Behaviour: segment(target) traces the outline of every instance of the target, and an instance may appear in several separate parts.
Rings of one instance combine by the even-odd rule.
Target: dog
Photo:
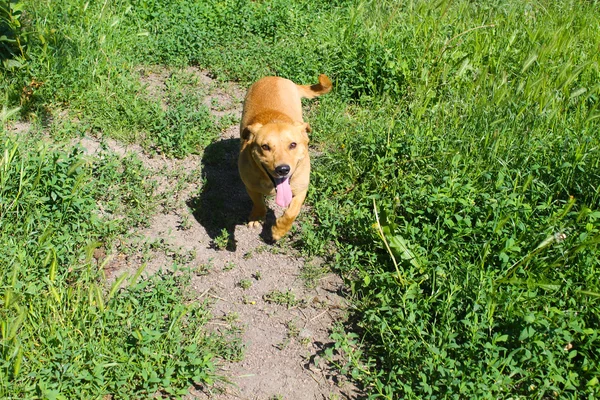
[[[310,160],[308,148],[310,125],[303,120],[301,98],[312,98],[331,92],[332,84],[327,75],[321,74],[317,85],[298,85],[291,81],[280,77],[265,77],[259,80],[250,87],[244,101],[240,131],[241,146],[238,162],[239,174],[253,203],[248,225],[252,228],[261,227],[266,215],[265,196],[276,194],[276,204],[287,208],[282,216],[277,219],[271,230],[272,240],[279,240],[289,231],[301,208],[307,194],[310,177]]]

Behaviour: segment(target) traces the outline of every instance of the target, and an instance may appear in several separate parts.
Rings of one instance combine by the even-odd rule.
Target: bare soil
[[[168,194],[168,207],[153,217],[145,229],[132,233],[130,242],[117,245],[111,254],[99,256],[111,257],[106,269],[109,281],[125,272],[133,273],[146,262],[145,276],[165,269],[191,269],[194,273],[190,288],[201,298],[211,300],[214,319],[209,326],[224,335],[237,329],[242,331],[243,355],[240,361],[233,357],[220,363],[218,372],[225,380],[214,387],[198,387],[191,390],[188,399],[351,399],[361,397],[356,387],[344,377],[331,370],[321,356],[325,348],[333,345],[329,337],[333,324],[344,316],[346,306],[343,296],[343,283],[337,275],[326,271],[319,259],[304,260],[292,247],[293,235],[276,244],[265,243],[264,233],[247,227],[245,223],[251,204],[237,173],[236,159],[239,148],[238,127],[234,125],[223,131],[220,140],[210,145],[201,156],[192,156],[179,160],[147,155],[139,145],[126,146],[113,140],[89,137],[77,140],[91,155],[99,151],[101,142],[114,152],[124,156],[133,151],[154,174],[158,183],[158,192]],[[217,118],[233,112],[240,117],[244,90],[231,83],[219,83],[204,71],[190,68],[185,71],[196,78],[198,89],[205,96],[204,101]],[[164,85],[171,72],[160,67],[140,69],[140,75],[149,96],[164,98]],[[282,212],[271,200],[271,221]],[[200,176],[197,180],[184,179],[191,176]]]

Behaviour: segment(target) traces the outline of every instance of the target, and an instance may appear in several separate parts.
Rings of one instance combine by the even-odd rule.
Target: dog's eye
[[[290,149],[292,149],[296,148],[297,144],[294,142],[292,142],[289,146]]]
[[[265,151],[269,151],[270,149],[269,145],[265,144],[264,144],[260,147]]]

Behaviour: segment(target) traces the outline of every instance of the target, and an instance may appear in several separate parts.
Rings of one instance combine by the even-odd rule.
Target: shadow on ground
[[[227,240],[227,250],[236,251],[235,226],[245,224],[252,207],[252,203],[239,176],[237,165],[240,143],[240,139],[227,139],[213,143],[206,148],[202,160],[202,177],[203,181],[200,194],[187,201],[188,206],[192,209],[195,219],[203,226],[213,242],[214,247]],[[266,242],[271,239],[265,235],[274,218],[271,210],[267,216],[267,221],[261,235]]]

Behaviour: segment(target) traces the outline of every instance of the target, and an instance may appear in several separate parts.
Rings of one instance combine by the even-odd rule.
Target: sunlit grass
[[[325,72],[334,80],[335,91],[311,104],[307,116],[313,128],[311,143],[322,152],[314,161],[310,214],[305,215],[297,245],[307,253],[322,255],[347,279],[355,310],[347,326],[335,330],[339,367],[361,383],[371,398],[482,397],[576,398],[598,396],[598,354],[600,199],[600,57],[600,15],[597,2],[573,1],[503,2],[354,0],[328,2],[273,0],[260,2],[232,0],[199,2],[126,0],[106,3],[24,2],[31,16],[27,66],[12,72],[2,71],[3,119],[21,116],[43,125],[64,110],[72,121],[70,131],[57,127],[64,135],[99,134],[142,143],[149,149],[180,157],[202,150],[218,129],[194,96],[176,84],[167,88],[168,110],[144,92],[135,68],[140,64],[194,65],[211,70],[218,78],[246,84],[265,74],[276,74],[304,83]],[[11,164],[10,193],[21,193],[35,173],[22,173],[18,164]],[[99,187],[115,181],[109,161],[104,172],[94,176]],[[40,279],[49,277],[53,256],[43,251],[37,260],[46,268]],[[14,368],[19,349],[11,347],[6,368]],[[57,244],[82,251],[83,239]],[[64,179],[79,189],[76,175],[66,174]],[[144,195],[131,184],[131,195],[142,201]],[[146,211],[132,209],[130,224]],[[109,199],[117,206],[122,196],[118,193]],[[34,159],[42,165],[51,152]],[[117,186],[137,181],[131,175]],[[77,221],[78,211],[64,221]],[[35,90],[32,79],[44,84]],[[15,308],[9,318],[19,318]]]

